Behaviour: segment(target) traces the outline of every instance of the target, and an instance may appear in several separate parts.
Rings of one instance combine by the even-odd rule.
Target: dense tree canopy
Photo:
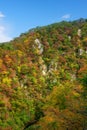
[[[8,43],[4,43],[0,44],[0,130],[20,130],[24,129],[29,130],[86,130],[87,128],[87,20],[83,19],[81,19],[71,22],[63,21],[59,23],[55,23],[47,26],[34,28],[25,33],[21,34],[20,37],[16,38],[12,41]]]

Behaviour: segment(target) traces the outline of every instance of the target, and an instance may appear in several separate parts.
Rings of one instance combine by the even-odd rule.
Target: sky
[[[14,38],[19,36],[21,33],[25,33],[26,32],[30,29],[38,26],[42,26],[50,24],[57,22],[59,22],[63,20],[70,21],[75,20],[81,18],[87,18],[87,0],[0,0],[0,43],[3,42],[5,42],[14,39]]]

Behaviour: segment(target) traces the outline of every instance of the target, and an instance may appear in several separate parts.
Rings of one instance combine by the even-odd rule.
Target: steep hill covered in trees
[[[19,38],[15,38],[12,42],[0,44],[0,130],[24,130],[22,129],[29,130],[87,130],[87,20],[82,19],[71,22],[63,21],[59,23],[52,24],[47,26],[34,28],[25,33],[21,34]]]

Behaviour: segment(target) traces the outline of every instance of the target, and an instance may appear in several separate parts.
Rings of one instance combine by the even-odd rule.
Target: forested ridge
[[[46,26],[34,28],[25,33],[22,33],[20,36],[9,42],[0,44],[0,130],[87,130],[87,19],[82,19],[72,21],[68,22],[64,21]]]

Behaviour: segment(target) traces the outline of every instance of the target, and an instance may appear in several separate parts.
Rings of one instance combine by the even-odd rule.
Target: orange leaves
[[[4,60],[0,59],[0,67],[2,67],[3,61]]]
[[[7,70],[6,66],[3,64],[2,65],[0,68],[0,74],[3,74],[1,75],[5,74],[5,75],[9,73]]]
[[[4,102],[5,106],[5,107],[10,108],[11,106],[9,98],[6,96],[4,94],[1,100]]]
[[[66,59],[62,56],[60,56],[59,59],[59,61],[62,61],[59,63],[66,63]]]
[[[83,68],[82,66],[78,72],[80,78],[85,74],[87,73],[87,65],[84,65]]]
[[[79,73],[81,73],[87,71],[87,65],[83,66],[85,67],[80,68]]]
[[[12,60],[9,55],[5,55],[5,58],[4,59],[7,64],[9,64],[13,61]]]
[[[0,126],[0,130],[13,130],[13,128],[12,127],[2,128]]]
[[[54,121],[55,120],[51,117],[53,116],[48,115],[50,116],[46,116],[45,119],[45,121],[49,123],[50,121],[50,123]]]
[[[22,51],[20,50],[16,50],[16,53],[18,57],[22,57],[24,55]]]

